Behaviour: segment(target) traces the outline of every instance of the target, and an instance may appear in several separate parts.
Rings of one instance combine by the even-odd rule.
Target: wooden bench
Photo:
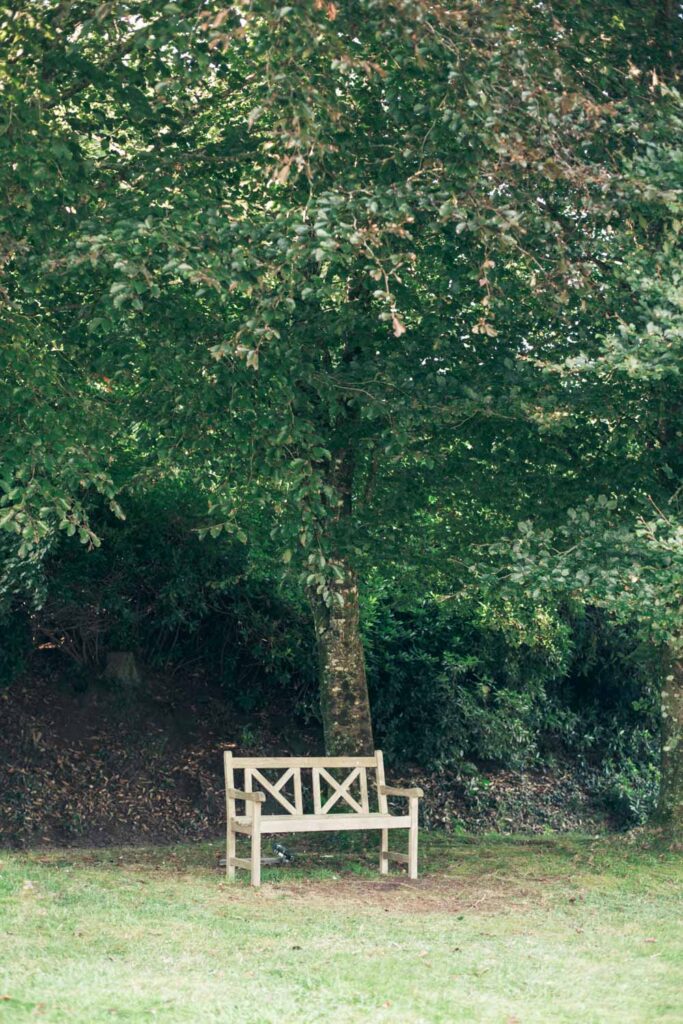
[[[381,830],[379,873],[387,875],[390,860],[407,865],[409,877],[416,880],[418,873],[418,801],[424,792],[418,788],[405,789],[386,786],[382,751],[375,751],[373,756],[343,757],[237,757],[227,750],[224,754],[227,824],[226,872],[229,879],[234,879],[236,867],[251,871],[251,885],[260,886],[261,858],[261,836],[266,834],[375,829]],[[408,855],[389,851],[389,831],[393,829],[409,829]],[[245,834],[251,837],[250,859],[236,857],[236,834]],[[388,808],[388,797],[403,797],[408,801],[407,814],[391,814]],[[313,807],[311,812],[304,809],[304,791],[309,792],[302,779],[303,772],[309,772]],[[243,772],[243,789],[235,788],[235,772]],[[264,805],[269,797],[276,813],[266,813]],[[371,799],[368,772],[375,773]],[[244,804],[244,813],[238,813],[237,802]],[[371,802],[377,806],[377,811],[371,810]]]

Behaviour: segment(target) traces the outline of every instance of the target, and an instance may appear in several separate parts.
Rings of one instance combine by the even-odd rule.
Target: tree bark
[[[661,697],[662,717],[661,780],[656,822],[674,843],[683,842],[683,655],[668,649],[665,655],[664,664],[664,677]]]
[[[331,584],[331,602],[328,606],[318,594],[311,594],[318,655],[321,709],[326,753],[331,756],[372,754],[374,749],[364,653],[361,635],[357,580],[349,565],[341,559],[334,562],[343,579]]]
[[[126,688],[137,688],[141,682],[140,674],[134,653],[130,651],[109,651],[106,656],[106,663],[104,673],[104,677]]]

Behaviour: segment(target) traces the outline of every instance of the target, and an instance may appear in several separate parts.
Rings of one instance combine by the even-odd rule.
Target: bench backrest
[[[382,752],[378,750],[371,756],[327,757],[237,757],[227,750],[224,755],[226,787],[250,792],[261,791],[270,799],[263,805],[264,813],[301,815],[306,814],[326,814],[332,810],[366,814],[375,810],[387,812],[387,800],[379,788],[385,785],[384,765]],[[268,812],[269,804],[275,808]]]

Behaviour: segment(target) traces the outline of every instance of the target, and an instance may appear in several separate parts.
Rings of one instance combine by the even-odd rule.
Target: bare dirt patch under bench
[[[345,908],[373,908],[387,912],[404,914],[433,913],[458,915],[468,913],[500,913],[542,903],[544,898],[537,892],[508,880],[492,880],[472,886],[471,882],[446,876],[433,876],[415,881],[392,877],[375,881],[367,879],[348,879],[286,883],[263,887],[262,899],[281,899],[304,904],[308,907]]]

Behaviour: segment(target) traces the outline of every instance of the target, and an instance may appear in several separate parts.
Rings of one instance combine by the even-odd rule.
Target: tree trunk
[[[364,653],[360,631],[359,603],[357,582],[353,572],[346,562],[340,560],[335,563],[342,575],[342,580],[331,584],[331,605],[327,605],[319,595],[311,593],[318,655],[321,707],[326,753],[331,756],[371,754],[374,750]]]
[[[661,697],[662,705],[662,736],[661,777],[659,801],[656,816],[657,822],[674,843],[683,842],[683,658],[680,653],[669,650],[665,653],[664,670],[664,678]]]
[[[106,663],[104,673],[104,677],[124,687],[133,689],[139,686],[141,682],[140,674],[134,653],[130,651],[109,651],[106,656]]]

